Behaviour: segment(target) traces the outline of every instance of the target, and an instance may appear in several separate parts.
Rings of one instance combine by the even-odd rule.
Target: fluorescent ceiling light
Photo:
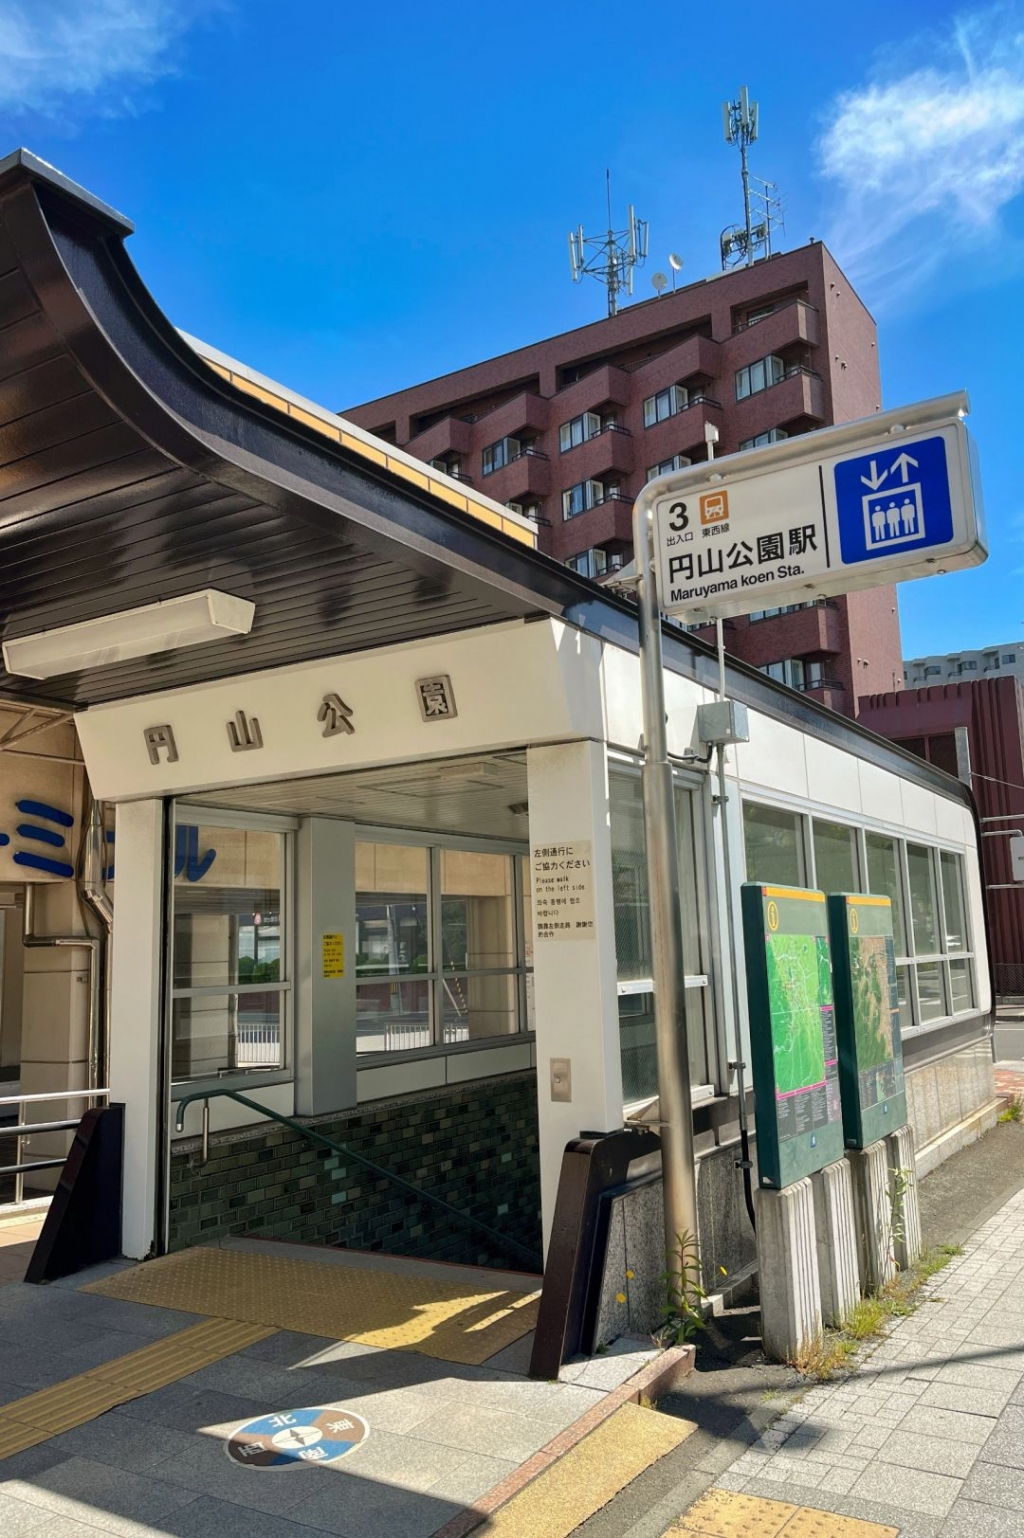
[[[255,603],[215,590],[208,589],[188,595],[4,642],[2,649],[7,672],[39,680],[250,633],[253,622]]]

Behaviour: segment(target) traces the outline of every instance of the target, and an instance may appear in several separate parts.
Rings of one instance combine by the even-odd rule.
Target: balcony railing
[[[798,691],[806,693],[824,691],[843,691],[845,686],[842,681],[837,679],[824,678],[812,680],[805,679],[801,682],[791,686]]]
[[[792,299],[781,304],[766,312],[734,324],[732,334],[737,335],[754,326],[793,307],[800,306],[814,314],[818,313],[816,307],[801,299]]]

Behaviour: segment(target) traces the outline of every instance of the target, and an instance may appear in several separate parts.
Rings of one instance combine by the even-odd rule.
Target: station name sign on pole
[[[978,565],[986,559],[981,512],[981,493],[973,446],[963,419],[969,409],[966,393],[962,392],[690,467],[652,480],[642,491],[637,505],[653,511],[658,589],[663,613],[711,620]]]

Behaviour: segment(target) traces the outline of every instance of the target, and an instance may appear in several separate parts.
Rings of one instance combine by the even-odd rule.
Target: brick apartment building
[[[649,477],[708,457],[706,428],[718,429],[717,455],[873,414],[882,405],[875,323],[829,252],[819,241],[628,307],[614,316],[343,411],[347,418],[537,521],[540,549],[591,577],[599,578],[632,559],[631,504]],[[726,621],[728,651],[833,708],[854,716],[859,696],[898,688],[904,678],[895,590],[886,588]]]

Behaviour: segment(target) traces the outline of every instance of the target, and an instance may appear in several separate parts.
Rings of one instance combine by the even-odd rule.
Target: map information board
[[[756,1114],[759,1180],[762,1186],[782,1189],[843,1155],[838,1056],[827,909],[824,893],[750,883],[742,888],[742,900]]]
[[[907,1122],[907,1111],[891,903],[887,897],[841,894],[829,896],[828,903],[833,962],[844,1136],[847,1147],[864,1148]]]

